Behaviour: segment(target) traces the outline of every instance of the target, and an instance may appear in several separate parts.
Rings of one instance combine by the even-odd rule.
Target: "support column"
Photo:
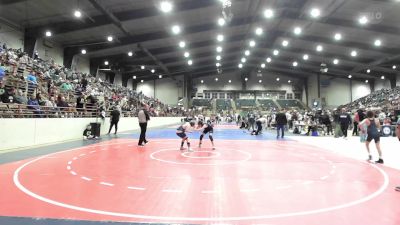
[[[29,57],[33,58],[34,56],[34,50],[36,43],[37,40],[36,37],[25,34],[24,39],[24,52],[26,52],[27,53]]]
[[[72,62],[74,55],[79,54],[79,49],[74,47],[75,48],[65,48],[64,51],[64,56],[63,63],[66,68],[71,68]]]
[[[393,76],[389,77],[389,78],[391,89],[392,89],[396,87],[396,76]]]
[[[317,85],[318,95],[318,99],[321,99],[321,89],[320,91],[321,87],[320,78],[321,73],[318,73],[317,76]]]
[[[247,90],[247,82],[245,81],[245,77],[247,77],[243,74],[241,74],[241,78],[242,90],[243,91]]]
[[[369,80],[370,90],[371,93],[374,92],[375,88],[375,81],[376,80],[373,79]]]
[[[350,102],[353,102],[353,92],[352,94],[353,88],[352,79],[349,79],[350,91]]]
[[[304,87],[305,91],[306,105],[309,106],[309,95],[308,80],[309,78],[305,79],[304,80]]]

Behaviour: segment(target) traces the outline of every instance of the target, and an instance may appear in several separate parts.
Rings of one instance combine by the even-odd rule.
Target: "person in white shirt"
[[[194,130],[195,124],[195,122],[191,121],[192,122],[187,122],[184,124],[178,127],[176,131],[177,136],[181,138],[181,145],[180,150],[184,150],[184,147],[183,147],[185,140],[186,142],[188,147],[187,151],[188,149],[189,152],[193,150],[190,147],[190,142],[189,138],[186,134],[186,132],[190,132]]]

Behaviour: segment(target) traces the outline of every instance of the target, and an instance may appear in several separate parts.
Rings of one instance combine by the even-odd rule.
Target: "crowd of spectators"
[[[140,102],[145,103],[151,116],[181,116],[186,112],[180,107],[171,107],[156,99],[148,97],[142,94],[123,86],[112,84],[97,77],[77,71],[74,71],[56,63],[52,60],[43,60],[39,57],[39,53],[35,52],[34,57],[30,57],[20,49],[12,49],[3,44],[0,48],[0,98],[2,103],[13,104],[20,104],[19,111],[23,108],[37,116],[44,117],[74,117],[103,115],[115,106],[121,109],[123,116],[136,116]]]

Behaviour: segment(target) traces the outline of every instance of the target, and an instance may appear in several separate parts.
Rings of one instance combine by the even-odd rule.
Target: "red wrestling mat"
[[[10,164],[0,166],[1,176],[0,215],[11,216],[58,218],[105,221],[169,222],[209,224],[215,222],[234,224],[270,224],[299,225],[358,224],[369,225],[400,224],[400,193],[393,191],[394,186],[400,184],[400,172],[395,170],[350,159],[295,142],[263,141],[216,141],[217,151],[207,148],[208,140],[204,140],[205,147],[192,153],[178,151],[179,140],[153,140],[143,148],[138,148],[135,140],[119,139]]]

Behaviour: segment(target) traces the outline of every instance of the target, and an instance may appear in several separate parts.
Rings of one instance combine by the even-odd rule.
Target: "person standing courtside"
[[[277,136],[278,139],[279,137],[279,130],[281,130],[281,138],[284,138],[284,133],[285,125],[287,125],[287,118],[284,110],[282,110],[282,111],[276,114],[276,119],[275,117],[276,122]]]
[[[138,113],[138,116],[139,124],[141,131],[138,146],[145,146],[143,145],[149,142],[146,139],[147,122],[150,120],[150,117],[147,111],[144,103],[141,103],[141,108]]]
[[[349,126],[351,123],[352,122],[351,119],[350,115],[345,111],[347,110],[343,108],[341,111],[341,114],[339,116],[339,120],[341,131],[343,132],[344,138],[345,139],[347,139],[347,134]]]
[[[120,117],[120,109],[119,111],[118,107],[114,107],[114,108],[110,115],[111,116],[110,121],[110,126],[108,134],[110,134],[111,131],[113,126],[115,126],[115,133],[114,133],[116,136],[118,128],[118,124]]]

